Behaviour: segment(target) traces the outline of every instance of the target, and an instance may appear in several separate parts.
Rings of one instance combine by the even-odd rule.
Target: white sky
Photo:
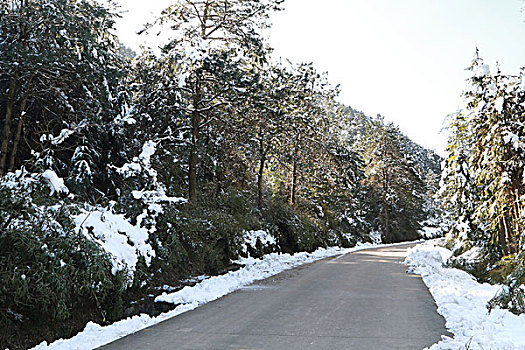
[[[415,141],[442,154],[446,144],[446,137],[441,131],[446,116],[455,111],[461,102],[460,94],[465,84],[465,71],[478,47],[483,58],[495,69],[496,60],[500,62],[504,72],[518,74],[520,66],[525,66],[525,15],[520,10],[525,4],[522,0],[325,0],[285,0],[285,11],[271,15],[273,26],[269,33],[270,45],[274,47],[276,55],[297,62],[313,62],[320,71],[328,71],[333,84],[341,84],[340,101],[372,116],[379,113],[400,126],[401,130]],[[130,9],[118,23],[119,36],[125,44],[137,50],[142,39],[132,34],[169,4],[171,0],[120,0],[124,9]]]

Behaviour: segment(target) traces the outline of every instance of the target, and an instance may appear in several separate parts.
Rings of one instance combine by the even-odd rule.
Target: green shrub
[[[215,197],[213,201],[201,200],[194,203],[168,207],[157,219],[157,229],[151,238],[151,244],[157,252],[157,257],[154,261],[151,268],[161,272],[157,277],[158,281],[168,282],[174,278],[181,278],[196,274],[214,274],[219,273],[229,266],[231,262],[239,257],[242,240],[242,235],[245,230],[257,229],[262,226],[257,212],[253,207],[251,194],[238,191],[229,191]]]
[[[498,268],[490,272],[492,278],[496,281],[503,281],[504,285],[503,289],[492,299],[489,302],[489,309],[500,307],[506,309],[518,315],[525,313],[525,254],[521,253],[516,257],[509,257],[501,260],[498,264]]]
[[[96,320],[103,322],[119,316],[122,300],[122,294],[125,289],[125,270],[113,275],[111,260],[100,247],[75,231],[71,218],[74,207],[47,196],[46,203],[55,202],[52,206],[34,205],[33,197],[43,203],[46,188],[31,185],[27,188],[9,187],[4,184],[0,186],[0,207],[2,211],[0,222],[0,311],[0,326],[3,330],[0,334],[0,347],[10,346],[16,348],[16,343],[23,340],[16,339],[16,334],[22,329],[31,325],[37,329],[55,324],[66,324],[81,310],[87,315],[92,309]]]
[[[303,251],[312,251],[323,245],[321,231],[310,219],[296,211],[286,203],[276,199],[271,202],[264,214],[264,217],[272,233],[277,239],[278,245],[283,252],[292,253]]]

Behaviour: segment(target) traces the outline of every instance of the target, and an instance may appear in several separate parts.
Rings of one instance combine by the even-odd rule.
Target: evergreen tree
[[[525,271],[523,246],[524,232],[524,224],[523,207],[525,199],[525,190],[523,169],[525,165],[525,125],[523,121],[525,114],[525,76],[523,70],[519,76],[504,75],[497,69],[493,74],[488,66],[477,54],[469,68],[471,75],[468,86],[463,95],[465,99],[465,107],[454,115],[451,120],[448,153],[443,173],[440,192],[454,219],[450,237],[456,240],[456,248],[454,260],[461,264],[461,254],[472,248],[476,248],[483,253],[474,267],[480,276],[507,285],[489,304],[490,308],[497,306],[507,308],[518,314],[525,312],[523,286]]]
[[[231,104],[230,95],[235,92],[234,77],[223,77],[228,74],[238,75],[239,70],[251,71],[253,64],[265,56],[262,41],[258,33],[259,29],[266,26],[265,20],[270,10],[277,10],[281,1],[276,0],[256,1],[225,0],[221,1],[206,1],[177,1],[164,11],[158,22],[169,24],[173,32],[173,37],[163,50],[168,55],[175,61],[184,77],[184,89],[186,105],[182,107],[190,120],[191,140],[188,161],[188,195],[191,201],[196,198],[198,167],[200,154],[199,147],[207,139],[207,135],[202,135],[203,127],[211,128],[210,122],[225,115],[218,110]],[[230,68],[242,66],[238,70]]]
[[[19,167],[36,155],[43,167],[53,167],[75,185],[82,189],[89,182],[104,190],[108,181],[105,169],[109,159],[108,150],[112,146],[106,142],[112,137],[100,137],[108,132],[103,126],[109,124],[120,111],[123,97],[119,85],[124,69],[117,43],[110,31],[114,23],[114,14],[108,9],[92,1],[52,0],[4,0],[3,14],[0,18],[0,101],[1,121],[0,174]],[[77,161],[70,162],[73,155]]]
[[[378,226],[382,234],[383,242],[395,242],[418,239],[419,235],[418,231],[425,218],[423,209],[424,197],[426,191],[425,184],[416,166],[404,149],[403,138],[398,129],[391,124],[385,124],[381,117],[371,125],[369,136],[364,151],[366,182],[373,190],[377,203],[379,218]]]
[[[469,87],[465,92],[466,108],[453,116],[448,150],[449,154],[444,172],[442,192],[460,222],[467,222],[467,226],[455,226],[466,233],[462,237],[483,246],[495,248],[501,256],[519,253],[522,248],[523,216],[522,210],[524,190],[523,179],[523,168],[524,162],[523,143],[524,131],[522,118],[525,112],[524,105],[523,76],[517,77],[503,75],[498,71],[493,75],[482,59],[476,56],[470,68],[471,75]]]

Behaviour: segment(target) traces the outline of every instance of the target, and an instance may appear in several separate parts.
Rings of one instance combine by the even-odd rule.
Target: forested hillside
[[[0,0],[0,238],[0,347],[17,349],[76,333],[90,320],[104,324],[141,312],[159,313],[163,305],[149,305],[144,296],[162,292],[163,286],[180,287],[188,277],[223,273],[236,267],[234,262],[240,255],[257,257],[270,252],[300,252],[328,246],[352,247],[359,241],[396,242],[420,238],[422,225],[438,223],[441,212],[432,196],[438,187],[440,156],[412,142],[396,126],[380,117],[370,117],[336,101],[339,89],[310,63],[276,63],[270,59],[271,50],[260,34],[271,12],[280,10],[281,0],[174,1],[146,30],[171,34],[160,50],[146,48],[136,56],[120,44],[114,32],[115,11],[90,0]],[[508,180],[498,178],[494,185],[505,184],[499,198],[520,198],[522,173],[514,168],[507,170]],[[520,228],[520,206],[500,206],[493,218],[509,217],[498,225]],[[501,157],[516,157],[521,143],[512,141],[519,132],[511,121],[503,144]],[[515,237],[494,235],[497,225],[483,233],[484,240],[501,237],[504,255],[518,252]],[[497,77],[495,83],[503,93],[511,93],[511,78]],[[469,225],[480,225],[473,211],[461,215]],[[450,152],[463,152],[466,136],[458,134],[459,146],[450,147]],[[500,112],[519,105],[505,101],[495,109]],[[449,178],[464,168],[449,164]],[[467,154],[450,159],[476,160]],[[462,129],[460,114],[455,125]],[[488,125],[479,132],[492,130]]]

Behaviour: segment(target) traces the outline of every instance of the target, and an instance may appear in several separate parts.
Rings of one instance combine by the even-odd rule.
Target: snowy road
[[[442,317],[437,314],[433,299],[419,276],[407,274],[405,265],[401,264],[412,244],[354,252],[341,257],[327,259],[287,271],[233,293],[218,300],[144,330],[101,348],[110,350],[125,349],[266,349],[270,350],[317,349],[387,349],[420,350],[437,342],[446,331]]]

